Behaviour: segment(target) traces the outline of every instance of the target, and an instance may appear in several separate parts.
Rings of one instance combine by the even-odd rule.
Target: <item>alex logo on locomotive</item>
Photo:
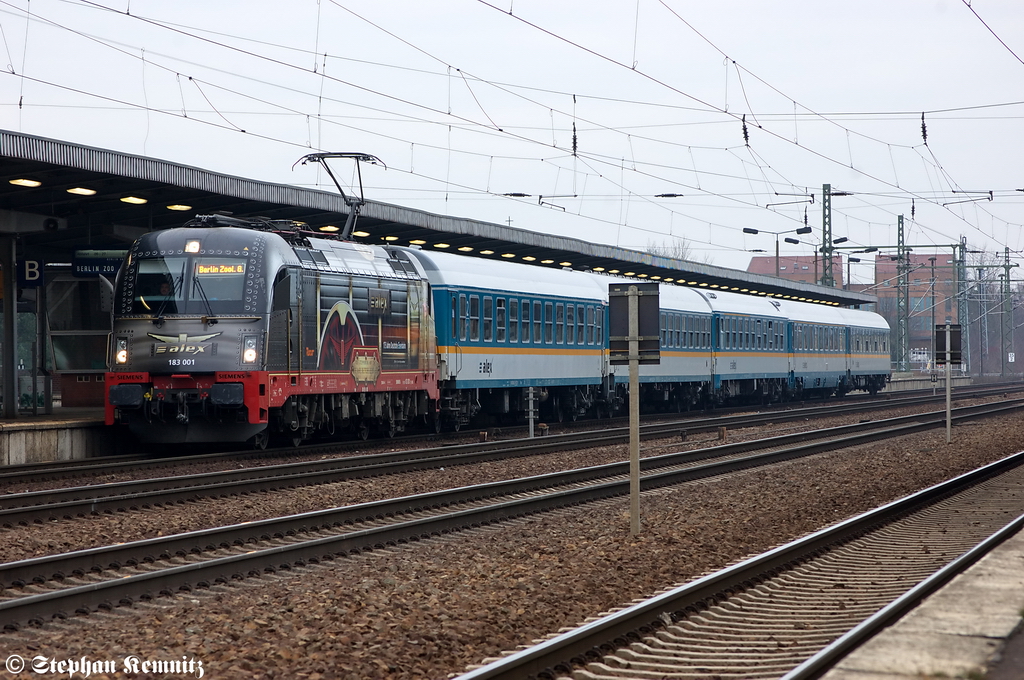
[[[222,334],[216,333],[192,336],[182,333],[175,336],[149,333],[148,336],[162,344],[154,344],[154,354],[174,353],[197,354],[203,353],[214,345],[213,343],[205,344],[200,344]]]

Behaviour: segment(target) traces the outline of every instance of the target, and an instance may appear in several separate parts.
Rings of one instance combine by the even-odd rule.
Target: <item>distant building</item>
[[[956,273],[955,262],[952,253],[909,253],[907,263],[909,323],[909,343],[912,368],[926,368],[932,351],[933,333],[933,324],[958,323]],[[882,254],[875,258],[875,287],[866,291],[879,297],[877,312],[885,318],[891,327],[895,358],[896,329],[898,317],[898,262],[891,256]]]
[[[779,278],[810,283],[817,283],[822,274],[820,270],[821,259],[814,256],[780,256],[778,260],[778,274]],[[776,258],[772,256],[754,256],[749,263],[747,272],[767,275],[776,276]],[[833,276],[837,287],[842,287],[844,280],[843,264],[841,256],[835,255],[833,259]]]

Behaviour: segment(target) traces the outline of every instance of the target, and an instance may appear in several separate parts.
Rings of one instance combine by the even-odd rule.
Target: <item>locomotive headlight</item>
[[[128,339],[124,337],[117,337],[115,344],[115,363],[120,365],[128,363]]]
[[[243,339],[243,348],[242,357],[243,363],[250,364],[255,363],[257,359],[257,337],[248,336]]]

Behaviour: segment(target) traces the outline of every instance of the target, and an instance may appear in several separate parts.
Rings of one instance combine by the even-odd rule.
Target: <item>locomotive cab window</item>
[[[273,312],[284,311],[290,309],[291,299],[291,278],[287,270],[282,269],[277,275],[274,282],[273,291]]]
[[[201,313],[202,308],[209,312],[236,313],[241,311],[241,303],[244,297],[246,263],[244,259],[213,258],[197,258],[194,262],[191,281],[189,281],[187,302],[191,313]]]
[[[140,258],[135,272],[134,293],[132,301],[132,313],[159,316],[170,314],[204,315],[213,314],[239,314],[245,311],[244,303],[247,262],[246,257],[229,257],[183,256]]]
[[[162,313],[172,314],[177,313],[177,304],[178,296],[177,283],[182,277],[175,277],[168,268],[171,263],[161,258],[159,259],[139,259],[132,312],[138,314],[153,314],[158,315]]]

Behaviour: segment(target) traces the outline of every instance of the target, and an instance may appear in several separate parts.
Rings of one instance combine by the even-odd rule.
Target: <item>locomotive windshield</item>
[[[138,259],[136,281],[130,283],[134,289],[132,313],[159,316],[178,314],[199,315],[238,314],[243,312],[244,285],[247,262],[245,257],[171,256]]]

